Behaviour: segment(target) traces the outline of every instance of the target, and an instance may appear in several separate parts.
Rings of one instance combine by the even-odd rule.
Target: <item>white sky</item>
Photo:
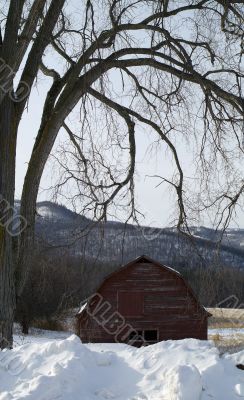
[[[160,153],[152,157],[148,148],[152,142],[152,137],[143,131],[137,131],[137,172],[136,177],[137,197],[139,205],[139,209],[145,214],[145,224],[152,226],[159,226],[161,227],[172,224],[172,216],[174,213],[174,197],[172,192],[171,196],[165,184],[156,188],[154,187],[159,183],[158,179],[148,177],[157,174],[165,175],[170,170],[171,166],[168,161],[162,162],[166,154]],[[20,133],[18,137],[16,177],[16,198],[20,199],[24,179],[34,142],[39,126],[45,91],[48,87],[47,82],[43,80],[38,82],[38,86],[34,88],[30,97],[28,109],[21,122],[20,129]],[[51,185],[52,181],[52,162],[50,162],[45,171],[41,184],[39,195],[39,200],[50,200],[50,192],[46,191]]]
[[[167,175],[172,167],[170,160],[163,151],[152,155],[148,148],[152,142],[152,137],[145,132],[138,131],[137,136],[137,170],[136,179],[137,197],[139,208],[145,215],[144,224],[161,227],[172,225],[175,215],[175,193],[165,185],[155,186],[159,183],[158,179],[147,177],[156,174]],[[16,179],[16,198],[20,198],[25,174],[32,149],[39,125],[44,95],[48,86],[46,81],[40,81],[37,86],[33,91],[30,99],[28,109],[22,120],[18,139],[17,156]],[[41,184],[39,196],[39,200],[50,200],[50,192],[45,190],[50,187],[52,180],[52,161],[46,169]],[[189,172],[191,168],[191,162],[189,154],[183,145],[180,151],[185,173]],[[238,225],[235,221],[230,225],[233,227],[244,227],[244,215],[243,210],[239,209],[237,215]],[[210,220],[206,219],[200,222],[204,225],[211,225]]]
[[[172,224],[175,214],[175,193],[171,191],[164,185],[154,188],[160,181],[146,176],[156,174],[165,176],[171,170],[172,166],[170,158],[166,156],[164,152],[158,153],[157,155],[147,152],[148,146],[152,143],[152,139],[146,132],[138,131],[136,136],[137,138],[137,173],[136,177],[137,197],[139,208],[145,215],[145,219],[144,224],[162,227]],[[18,142],[16,166],[16,199],[20,198],[25,174],[40,121],[41,114],[46,91],[49,85],[47,80],[41,76],[33,89],[27,110],[21,122],[20,131],[18,138]],[[47,189],[51,185],[52,175],[52,168],[50,162],[45,171],[41,184],[39,200],[50,200],[50,193],[42,189]],[[179,151],[185,174],[191,174],[192,164],[191,154],[185,144],[179,148]],[[242,209],[238,209],[237,217],[238,225],[234,222],[230,225],[235,226],[244,227],[244,213]],[[206,225],[211,225],[210,220],[206,218],[199,223]]]

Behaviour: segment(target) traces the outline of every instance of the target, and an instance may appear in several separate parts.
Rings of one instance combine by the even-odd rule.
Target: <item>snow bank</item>
[[[201,375],[197,368],[193,365],[180,365],[176,367],[168,370],[165,377],[166,379],[166,386],[165,391],[169,398],[173,400],[200,400],[203,389],[201,379]]]
[[[244,398],[244,371],[237,369],[235,365],[240,363],[244,364],[244,351],[220,358],[218,351],[211,343],[192,339],[177,341],[167,341],[139,349],[119,344],[81,344],[78,338],[73,335],[64,340],[44,339],[17,347],[10,351],[0,352],[0,400],[19,400],[23,399],[34,400],[102,400],[106,399],[127,400],[205,400],[209,399],[222,400],[235,400]]]

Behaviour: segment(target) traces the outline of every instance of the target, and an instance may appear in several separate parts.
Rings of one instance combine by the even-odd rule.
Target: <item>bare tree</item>
[[[43,107],[41,122],[28,166],[23,189],[20,214],[28,223],[16,241],[2,222],[0,229],[0,335],[1,347],[12,346],[12,326],[17,297],[21,294],[30,266],[30,254],[33,245],[36,201],[41,177],[59,131],[64,126],[74,150],[70,155],[75,154],[77,168],[72,172],[64,162],[65,180],[78,182],[78,196],[87,199],[87,206],[99,211],[99,218],[106,216],[108,207],[121,192],[124,196],[127,188],[133,193],[133,178],[135,171],[136,146],[135,131],[139,124],[154,132],[171,152],[175,165],[174,177],[162,177],[163,181],[169,183],[176,192],[179,211],[178,228],[187,224],[187,208],[194,209],[196,204],[187,202],[184,175],[176,145],[183,139],[181,134],[194,135],[201,144],[199,151],[199,164],[204,173],[200,188],[204,186],[215,163],[224,163],[226,176],[232,175],[233,179],[227,179],[228,187],[221,182],[219,192],[214,194],[208,190],[209,196],[200,200],[202,207],[217,206],[221,222],[223,217],[228,222],[234,207],[240,199],[243,191],[242,178],[228,153],[232,150],[235,158],[242,149],[243,101],[242,90],[243,18],[244,8],[241,1],[209,0],[187,0],[183,2],[167,0],[89,0],[77,3],[78,10],[77,15],[70,15],[71,0],[2,0],[0,45],[1,73],[0,134],[0,195],[10,206],[14,204],[15,159],[16,143],[20,121],[27,106],[28,94],[40,73],[44,74],[51,83]],[[118,166],[114,169],[102,154],[103,147],[97,150],[93,131],[95,114],[92,110],[102,104],[111,129],[116,127],[116,120],[120,118],[126,131],[116,136],[116,129],[108,132],[108,143],[123,149],[126,142],[128,151],[128,165],[121,170]],[[71,127],[68,118],[72,111],[77,112],[77,106],[80,110],[82,127],[79,133]],[[0,219],[10,218],[13,212],[11,206],[7,211],[1,202]],[[58,70],[48,57],[47,52],[52,52],[59,61]],[[119,89],[114,90],[113,75],[119,82]],[[129,203],[134,211],[133,195]],[[87,143],[87,135],[90,139],[88,147],[84,148]],[[196,129],[196,119],[199,123]]]

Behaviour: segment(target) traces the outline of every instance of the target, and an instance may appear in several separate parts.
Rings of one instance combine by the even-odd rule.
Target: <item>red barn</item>
[[[78,334],[83,342],[122,342],[137,345],[155,343],[162,340],[192,338],[206,340],[209,314],[199,302],[189,285],[180,273],[145,256],[141,256],[107,277],[94,295],[90,297],[77,315]]]

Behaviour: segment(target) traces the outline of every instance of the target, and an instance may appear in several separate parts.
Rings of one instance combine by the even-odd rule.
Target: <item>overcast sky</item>
[[[139,204],[139,208],[145,215],[145,224],[152,226],[160,226],[172,225],[172,221],[174,214],[175,205],[173,200],[175,200],[174,193],[170,193],[166,185],[160,185],[157,189],[156,186],[160,181],[149,176],[156,174],[165,175],[171,169],[171,164],[169,159],[165,153],[159,152],[156,154],[150,150],[150,146],[155,138],[145,132],[137,130],[137,171],[136,176],[137,200]],[[16,183],[16,198],[20,198],[25,174],[30,157],[34,142],[39,126],[44,96],[48,85],[45,79],[40,79],[33,91],[29,103],[28,108],[21,123],[20,132],[18,139],[17,156]],[[52,159],[46,169],[41,184],[39,196],[39,200],[50,200],[50,191],[45,190],[51,187],[53,174],[52,171]],[[62,139],[63,133],[58,138],[57,142]]]
[[[140,206],[140,210],[145,213],[145,223],[154,226],[163,226],[171,224],[174,208],[170,202],[170,194],[166,186],[162,185],[157,188],[156,187],[160,180],[148,177],[160,173],[162,165],[165,173],[167,168],[167,162],[163,162],[164,158],[164,154],[156,156],[152,158],[151,153],[148,149],[152,141],[152,137],[150,137],[144,132],[140,131],[137,135],[137,172],[136,176],[137,198]],[[47,85],[44,81],[38,83],[38,87],[34,89],[30,99],[28,109],[21,123],[20,130],[20,134],[18,138],[17,157],[16,182],[16,198],[20,198],[25,174],[39,125],[44,95]],[[39,196],[39,200],[49,200],[51,195],[49,191],[45,191],[52,185],[52,159],[46,169],[41,184]],[[61,134],[57,141],[58,143],[64,134]]]
[[[160,180],[149,177],[155,174],[166,175],[170,170],[172,166],[170,159],[163,150],[156,153],[149,151],[151,142],[155,138],[140,130],[137,134],[137,157],[136,192],[139,208],[145,215],[144,223],[151,226],[157,226],[162,227],[172,225],[176,216],[175,211],[175,193],[164,184],[156,187]],[[33,146],[34,140],[38,130],[40,119],[44,95],[48,85],[45,80],[40,79],[33,91],[29,102],[28,109],[21,123],[20,130],[20,134],[18,138],[16,178],[16,198],[20,198],[25,174]],[[51,200],[50,191],[47,191],[52,182],[52,160],[45,171],[41,184],[39,196],[39,200]],[[191,170],[191,160],[189,152],[188,153],[183,145],[180,152],[186,175]],[[231,224],[232,227],[244,227],[244,216],[243,210],[239,209],[237,215],[236,221]],[[206,218],[199,223],[206,225],[211,226],[210,220]],[[62,133],[58,139],[62,138]]]
[[[149,150],[154,138],[147,132],[137,129],[136,135],[137,145],[137,154],[136,195],[139,208],[145,215],[144,223],[151,226],[158,226],[160,227],[172,225],[175,217],[175,193],[164,184],[156,187],[160,180],[148,177],[155,174],[166,176],[172,169],[172,163],[168,154],[162,149],[156,153]],[[41,75],[36,84],[35,88],[33,88],[28,107],[21,123],[20,132],[18,139],[16,175],[16,198],[20,198],[24,178],[36,135],[38,130],[45,94],[49,86],[48,80]],[[39,196],[39,200],[50,200],[50,192],[46,190],[51,186],[53,174],[51,161],[45,171],[41,184]],[[182,146],[178,146],[180,157],[186,176],[190,176],[192,172],[192,155],[187,146],[183,143]],[[239,227],[244,227],[244,212],[239,207],[236,219],[237,220],[230,225],[236,227],[238,221]],[[211,226],[211,220],[206,217],[198,223]],[[62,139],[62,133],[56,143]]]

